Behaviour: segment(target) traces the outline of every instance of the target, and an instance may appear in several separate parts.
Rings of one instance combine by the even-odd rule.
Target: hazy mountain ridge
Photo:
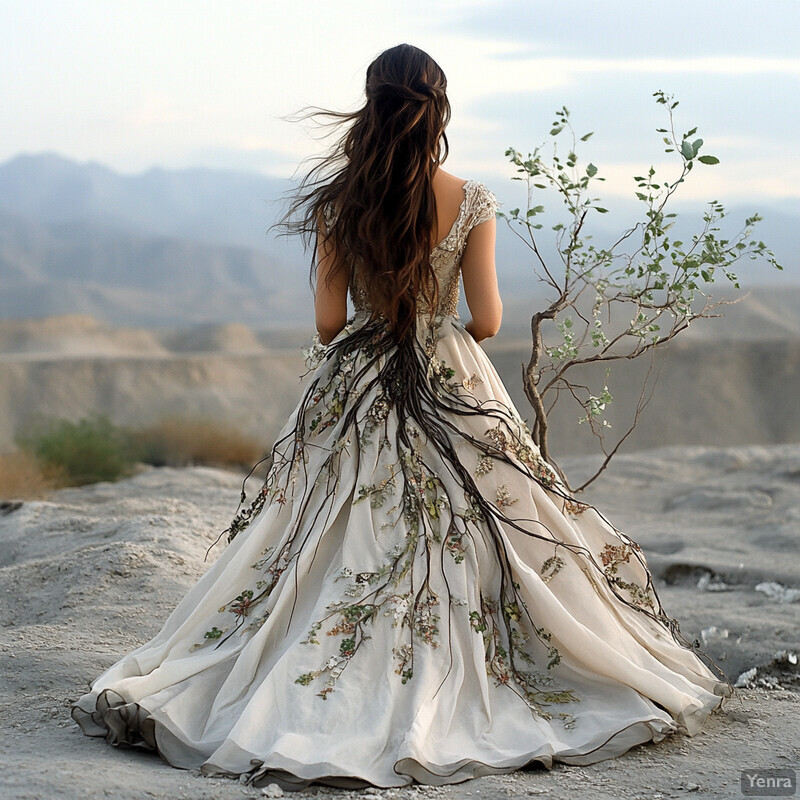
[[[310,309],[305,275],[286,280],[290,270],[273,266],[269,256],[252,249],[134,233],[86,221],[47,223],[0,211],[0,317],[32,317],[69,313],[83,313],[120,324],[166,325],[176,321],[189,322],[243,320],[256,326],[301,321]]]
[[[263,353],[284,348],[281,334],[275,335],[268,331],[257,331],[240,323],[208,324],[177,328],[144,328],[111,326],[87,315],[73,314],[35,319],[0,320],[0,358],[19,360],[34,356],[44,358],[55,356],[68,356],[80,358],[95,356],[124,357],[137,356],[168,356],[195,353]],[[302,333],[298,330],[291,349],[299,354]]]
[[[281,194],[288,188],[288,182],[253,173],[205,169],[165,170],[155,167],[134,175],[120,174],[97,162],[80,163],[54,153],[21,154],[0,165],[0,209],[47,222],[71,222],[82,220],[125,230],[260,249],[267,249],[266,231],[274,220]]]
[[[281,198],[292,182],[250,173],[207,169],[165,170],[156,167],[135,175],[123,175],[95,162],[79,163],[52,153],[18,156],[0,165],[0,279],[4,290],[0,298],[0,317],[30,317],[81,312],[115,324],[162,326],[187,323],[239,321],[253,325],[305,325],[311,322],[311,300],[308,285],[308,259],[298,238],[285,239],[266,232],[285,206]],[[787,264],[784,274],[747,260],[734,267],[744,287],[761,283],[788,286],[798,283],[797,254],[794,240],[800,216],[761,208],[767,218],[757,232]],[[512,308],[541,305],[541,287],[532,269],[533,255],[502,223],[498,227],[498,266],[501,290]],[[620,231],[595,214],[586,224],[597,246],[609,245]],[[545,228],[541,237],[544,257],[556,264],[555,244]],[[728,228],[732,229],[757,209],[731,209]],[[678,222],[676,235],[687,236],[699,211]],[[502,201],[505,189],[510,197],[518,186],[493,187]],[[723,282],[716,293],[735,297],[735,291]]]
[[[3,282],[49,280],[98,282],[110,287],[148,289],[172,289],[184,286],[191,280],[197,289],[237,288],[244,286],[273,290],[278,288],[278,276],[269,267],[269,259],[262,253],[240,247],[218,245],[154,235],[136,234],[82,220],[71,222],[43,222],[0,212],[0,278]]]
[[[38,220],[53,222],[85,220],[126,230],[266,250],[280,258],[301,258],[302,249],[296,240],[285,240],[268,231],[286,208],[286,194],[294,187],[292,181],[244,171],[197,168],[170,170],[154,167],[137,174],[121,174],[95,161],[82,163],[55,153],[21,154],[0,164],[0,209]],[[798,266],[796,227],[800,219],[797,202],[789,198],[782,204],[736,203],[730,206],[724,228],[731,234],[756,211],[765,216],[756,229],[755,237],[767,241],[792,269]],[[586,224],[600,244],[610,244],[624,229],[629,217],[642,206],[633,199],[633,181],[630,201],[614,200],[610,207],[620,212],[620,217],[591,215]],[[704,203],[682,203],[676,228],[684,239],[692,226],[690,220],[701,220]],[[520,201],[519,183],[498,184],[495,180],[490,186],[507,211]],[[513,238],[504,231],[498,248],[505,254],[529,252],[513,244]],[[561,205],[553,195],[547,209],[556,213]],[[512,271],[523,274],[524,265],[514,265]]]

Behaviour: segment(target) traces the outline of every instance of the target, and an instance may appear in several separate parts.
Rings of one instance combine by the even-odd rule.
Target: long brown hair
[[[371,308],[386,318],[399,339],[405,337],[414,326],[419,297],[432,309],[437,308],[439,287],[429,261],[437,209],[432,180],[439,164],[447,158],[448,142],[444,131],[451,117],[444,72],[426,52],[405,43],[384,51],[369,66],[366,73],[366,103],[353,113],[319,110],[308,115],[329,117],[333,124],[347,127],[333,148],[305,175],[284,219],[291,231],[303,234],[312,251],[311,280],[315,278],[319,230],[332,210],[336,221],[329,229],[322,227],[340,256],[330,275],[346,268],[351,282],[357,269]]]

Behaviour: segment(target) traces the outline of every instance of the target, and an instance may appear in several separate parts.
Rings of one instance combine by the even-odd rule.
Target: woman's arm
[[[347,321],[347,303],[348,271],[343,267],[333,271],[337,263],[337,255],[335,246],[332,240],[324,235],[322,226],[320,226],[318,236],[317,276],[315,298],[315,318],[317,331],[323,344],[329,344],[344,327]]]
[[[495,260],[496,218],[492,217],[470,229],[461,267],[465,296],[472,318],[466,325],[466,329],[477,342],[495,335],[500,327],[503,309],[498,287]]]

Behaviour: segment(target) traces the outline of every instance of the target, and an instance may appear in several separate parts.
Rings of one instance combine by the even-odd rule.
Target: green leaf
[[[590,132],[582,136],[580,140],[584,142],[588,140],[593,134],[593,132]]]
[[[691,143],[687,140],[685,140],[681,143],[681,147],[680,149],[681,153],[685,159],[690,160],[694,158],[695,154],[694,150]]]
[[[597,173],[598,169],[593,163],[589,163],[586,169],[586,172],[589,177],[594,177]]]
[[[711,165],[718,164],[720,160],[716,157],[711,155],[704,155],[697,158],[701,163]]]

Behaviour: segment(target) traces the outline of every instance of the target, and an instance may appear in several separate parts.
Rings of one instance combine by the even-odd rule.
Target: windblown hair
[[[432,180],[439,164],[447,158],[448,146],[445,130],[450,118],[450,106],[446,94],[446,76],[429,54],[406,43],[382,52],[369,66],[366,75],[366,103],[353,113],[319,110],[307,116],[324,116],[347,129],[332,149],[305,175],[285,217],[289,230],[303,235],[312,252],[311,278],[314,282],[319,246],[323,237],[339,256],[328,279],[344,268],[351,284],[357,269],[372,309],[387,319],[399,340],[413,330],[420,298],[431,309],[437,308],[439,288],[430,263],[433,232],[437,215]],[[328,228],[326,221],[336,219]]]

